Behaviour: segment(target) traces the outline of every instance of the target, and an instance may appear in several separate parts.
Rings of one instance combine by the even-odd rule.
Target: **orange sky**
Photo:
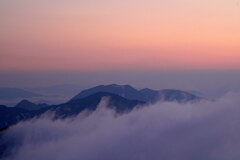
[[[0,71],[37,70],[65,70],[84,71],[142,69],[240,69],[240,2],[237,0],[170,0],[171,1],[163,0],[123,0],[119,1],[101,0],[44,0],[40,1],[22,0],[1,0],[0,5]]]

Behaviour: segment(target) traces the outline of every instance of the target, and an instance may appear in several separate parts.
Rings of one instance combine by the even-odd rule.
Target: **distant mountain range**
[[[30,119],[30,118],[39,116],[47,112],[54,112],[56,118],[65,118],[71,116],[77,115],[78,114],[84,110],[88,110],[91,111],[96,110],[97,107],[99,103],[103,97],[108,97],[108,102],[106,107],[112,108],[114,109],[119,113],[121,113],[126,112],[131,110],[138,105],[142,105],[146,103],[145,102],[136,100],[129,100],[115,94],[103,92],[99,92],[80,99],[75,100],[71,100],[68,102],[62,104],[45,106],[38,109],[35,108],[40,106],[38,105],[33,103],[25,100],[20,102],[14,107],[0,106],[0,128],[4,128],[12,125],[20,121]]]
[[[200,97],[190,93],[184,91],[176,90],[164,89],[166,90],[154,90],[146,88],[144,89],[138,90],[134,88],[129,85],[122,85],[113,84],[109,85],[102,85],[98,86],[85,90],[84,90],[74,97],[73,98],[72,100],[80,99],[95,93],[100,92],[107,92],[111,93],[116,94],[125,98],[133,100],[138,100],[143,101],[149,103],[154,103],[158,101],[171,101],[184,102],[195,101],[201,99]]]
[[[33,103],[27,100],[22,100],[22,101],[18,103],[15,107],[18,108],[20,108],[31,111],[38,110],[44,108],[48,106],[49,105],[45,103],[37,104]]]
[[[105,85],[98,86],[82,91],[67,102],[58,105],[36,104],[26,100],[23,100],[13,107],[0,106],[0,128],[4,128],[12,125],[20,121],[29,119],[33,117],[39,116],[45,113],[50,111],[55,113],[56,118],[64,118],[76,115],[85,110],[91,111],[96,110],[99,103],[103,97],[108,97],[108,102],[107,107],[115,109],[117,113],[123,113],[131,111],[134,108],[145,104],[154,103],[158,101],[178,102],[179,103],[196,102],[202,99],[202,98],[189,93],[184,91],[174,90],[153,90],[146,88],[147,89],[138,90],[128,85],[119,85],[114,84],[103,86]]]
[[[20,98],[24,99],[25,98],[29,98],[41,96],[41,95],[28,91],[24,90],[25,89],[15,88],[0,88],[0,99],[13,99]]]
[[[81,90],[86,88],[80,85],[68,84],[64,84],[62,85],[57,85],[45,87],[29,88],[30,91],[38,93],[45,95],[72,95],[76,94]]]

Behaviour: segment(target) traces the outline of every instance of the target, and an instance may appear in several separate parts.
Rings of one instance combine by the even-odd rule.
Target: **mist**
[[[103,99],[99,105],[97,110],[90,113],[87,111],[80,113],[77,117],[73,117],[63,120],[52,120],[52,114],[45,115],[40,118],[29,121],[22,122],[8,130],[3,137],[12,141],[15,145],[11,151],[11,155],[6,159],[23,160],[29,159],[42,160],[50,160],[54,159],[63,160],[77,160],[81,159],[90,160],[146,160],[146,159],[157,160],[227,160],[225,159],[238,160],[240,157],[239,149],[240,145],[240,128],[239,124],[240,120],[240,95],[236,93],[229,93],[229,94],[215,101],[202,101],[198,103],[194,103],[180,104],[172,102],[163,102],[145,106],[136,109],[127,114],[117,115],[114,110],[106,108],[107,99]]]
[[[62,90],[61,92],[65,93],[71,93],[71,97],[72,96],[81,90],[101,84],[110,84],[114,83],[123,85],[128,84],[137,88],[165,89],[176,89],[188,91],[198,91],[202,93],[206,97],[221,97],[229,91],[240,91],[239,83],[240,79],[240,72],[237,70],[181,70],[137,70],[133,70],[95,71],[90,72],[66,71],[38,71],[6,72],[0,72],[0,87],[9,87],[22,88],[29,89],[34,91],[39,87],[51,87],[59,85]],[[69,88],[75,88],[70,92],[69,92]],[[66,88],[66,84],[67,84],[68,88]],[[63,89],[64,87],[67,89]]]

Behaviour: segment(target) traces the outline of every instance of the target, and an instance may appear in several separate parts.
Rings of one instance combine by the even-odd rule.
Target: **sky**
[[[123,0],[119,1],[101,0],[43,0],[39,1],[23,0],[0,0],[0,87],[16,87],[27,88],[67,84],[77,84],[84,88],[102,84],[129,84],[139,88],[149,87],[155,89],[163,89],[170,88],[186,90],[196,90],[204,92],[217,92],[239,89],[240,69],[240,0],[147,0]]]
[[[187,0],[123,0],[119,1],[101,0],[44,0],[40,1],[22,0],[0,0],[0,72],[21,71],[84,71],[131,70],[151,70],[202,69],[206,70],[213,69],[222,70],[220,69],[236,70],[240,69],[240,20],[240,5],[238,0],[197,0],[193,1]]]

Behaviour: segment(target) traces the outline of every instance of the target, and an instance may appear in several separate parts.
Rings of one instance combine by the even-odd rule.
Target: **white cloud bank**
[[[14,140],[18,140],[19,145],[13,151],[9,159],[20,160],[116,160],[227,160],[240,160],[240,95],[234,94],[230,94],[223,98],[213,102],[203,102],[192,104],[160,103],[142,108],[120,116],[116,116],[113,111],[105,108],[105,101],[102,101],[98,110],[89,115],[82,113],[73,119],[61,120],[52,121],[48,116],[33,121],[23,122],[12,128],[8,131],[6,136]]]

